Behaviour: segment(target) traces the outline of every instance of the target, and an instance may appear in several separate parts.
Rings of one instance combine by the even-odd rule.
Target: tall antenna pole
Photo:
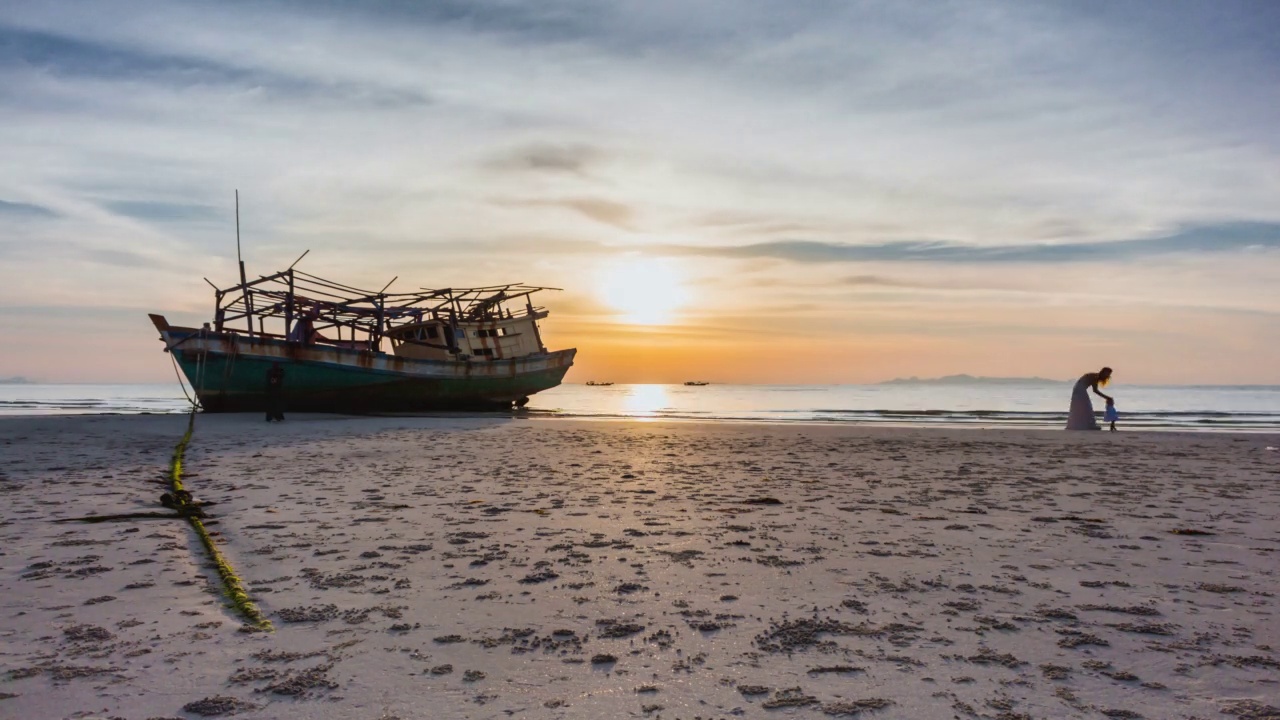
[[[245,267],[242,257],[241,250],[240,217],[239,211],[238,188],[235,191],[235,216],[236,230],[237,252],[237,258],[239,266],[241,283],[243,286],[247,281]]]

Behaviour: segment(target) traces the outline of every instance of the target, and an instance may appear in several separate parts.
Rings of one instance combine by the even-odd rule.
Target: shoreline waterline
[[[829,421],[806,419],[787,420],[738,418],[654,417],[540,414],[515,411],[510,413],[497,412],[352,415],[317,413],[291,413],[284,422],[271,427],[330,426],[354,433],[379,432],[387,427],[431,429],[446,427],[514,423],[546,424],[552,426],[581,424],[585,427],[632,426],[638,429],[668,427],[700,431],[721,427],[727,431],[755,429],[845,431],[850,433],[907,431],[972,433],[984,435],[1007,433],[1011,435],[1089,437],[1100,435],[1114,437],[1154,434],[1164,436],[1257,438],[1280,434],[1280,430],[1270,428],[1149,426],[1131,427],[1112,433],[1102,426],[1098,431],[1065,431],[1062,426],[933,422],[929,423]],[[0,414],[0,424],[48,421],[108,421],[186,418],[187,412],[155,412],[47,413],[36,415]],[[197,424],[214,422],[223,427],[265,425],[257,413],[197,413]],[[389,426],[385,422],[416,423]]]

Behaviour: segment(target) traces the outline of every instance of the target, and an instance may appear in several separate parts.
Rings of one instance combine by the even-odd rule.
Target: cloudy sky
[[[208,319],[212,298],[203,276],[225,287],[236,280],[233,190],[239,188],[245,253],[251,275],[279,269],[310,248],[303,270],[374,290],[399,275],[393,289],[521,282],[565,288],[542,299],[553,312],[544,329],[549,345],[581,350],[569,381],[857,382],[956,373],[1069,377],[1108,363],[1121,382],[1280,383],[1280,5],[1262,0],[1009,2],[553,0],[533,2],[42,2],[0,5],[0,373],[56,381],[165,381],[172,373],[145,313],[191,323]],[[650,294],[656,312],[637,307]]]

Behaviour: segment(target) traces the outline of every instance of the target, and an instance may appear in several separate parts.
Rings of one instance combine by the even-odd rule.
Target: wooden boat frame
[[[159,315],[150,315],[153,323],[199,397],[204,410],[211,412],[260,410],[268,404],[264,376],[275,365],[285,370],[285,403],[291,410],[329,412],[404,412],[522,406],[533,393],[558,385],[572,364],[576,349],[548,352],[536,324],[548,311],[531,303],[533,293],[557,289],[517,284],[472,288],[425,289],[402,293],[369,292],[305,273],[292,267],[260,278],[223,289],[206,280],[216,290],[213,322],[200,328],[176,327]],[[521,354],[476,356],[478,346],[497,342],[486,339],[470,341],[515,323],[532,329],[532,337],[520,339]],[[422,342],[396,329],[417,327],[432,322],[451,329],[440,343]],[[400,346],[419,345],[432,349],[436,358],[405,357]],[[398,353],[382,352],[383,340],[393,338]]]

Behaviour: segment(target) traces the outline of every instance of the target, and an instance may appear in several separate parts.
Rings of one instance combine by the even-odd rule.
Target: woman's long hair
[[[1109,367],[1105,367],[1099,372],[1098,383],[1099,387],[1106,387],[1109,383],[1111,375],[1113,371]]]

